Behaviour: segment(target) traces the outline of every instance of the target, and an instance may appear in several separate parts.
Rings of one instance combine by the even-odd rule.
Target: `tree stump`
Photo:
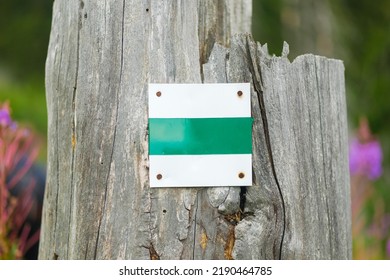
[[[303,55],[291,62],[287,59],[288,47],[286,43],[281,57],[270,56],[266,47],[254,42],[249,34],[231,36],[237,32],[250,32],[251,1],[172,0],[158,1],[72,1],[56,0],[54,4],[52,26],[46,68],[46,88],[49,125],[48,130],[48,170],[40,248],[40,259],[351,259],[351,228],[344,68],[341,61],[310,55]],[[253,186],[238,187],[151,189],[149,185],[148,162],[147,92],[149,83],[203,83],[250,82],[253,121]]]

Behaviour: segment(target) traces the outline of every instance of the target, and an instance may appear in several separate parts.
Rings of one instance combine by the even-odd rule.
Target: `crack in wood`
[[[113,159],[117,133],[118,114],[119,108],[119,94],[120,86],[122,81],[123,69],[123,59],[124,45],[123,47],[124,39],[124,29],[125,7],[125,0],[123,0],[122,13],[122,23],[121,32],[122,30],[121,39],[121,50],[120,54],[121,58],[119,77],[119,81],[118,88],[116,94],[116,108],[114,125],[113,139],[112,146],[109,163],[107,175],[105,183],[105,188],[103,202],[103,209],[101,213],[101,216],[99,220],[95,245],[94,255],[94,259],[96,259],[97,255],[102,224],[106,207],[107,201],[108,183],[111,171],[112,159]]]
[[[261,73],[261,67],[256,60],[259,56],[256,45],[254,48],[254,53],[251,47],[252,41],[253,41],[250,35],[247,35],[246,40],[246,44],[247,52],[249,55],[249,65],[252,76],[253,86],[256,93],[260,108],[261,115],[264,129],[264,133],[266,142],[267,149],[270,160],[272,171],[272,173],[276,183],[281,201],[283,216],[283,228],[279,250],[279,259],[282,259],[282,252],[285,233],[286,227],[286,212],[284,199],[283,195],[277,176],[274,163],[270,138],[268,126],[267,116],[265,108],[265,102],[263,96],[263,83]]]
[[[197,191],[196,198],[194,205],[196,205],[194,217],[194,226],[193,241],[192,258],[194,261],[195,257],[196,241],[197,223],[197,214],[199,207],[198,202],[199,204],[199,197],[200,193],[201,192]]]
[[[72,105],[71,103],[72,111],[72,116],[71,121],[72,119],[71,130],[71,175],[70,182],[71,186],[70,193],[70,201],[71,207],[69,207],[70,214],[69,215],[69,224],[68,243],[68,247],[72,243],[70,239],[71,237],[72,218],[73,212],[73,208],[77,206],[72,205],[75,189],[74,178],[75,157],[76,135],[76,98],[78,82],[78,78],[80,59],[80,32],[82,25],[82,15],[81,17],[83,6],[84,6],[83,1],[79,1],[79,7],[78,12],[79,14],[77,23],[78,27],[76,41],[76,57],[75,74],[75,78],[72,95]],[[67,253],[67,259],[69,259],[69,247]]]
[[[57,183],[55,205],[55,221],[53,222],[54,226],[53,232],[54,238],[55,241],[56,239],[58,214],[59,196],[60,179],[59,176],[60,172],[59,153],[59,135],[58,131],[59,125],[60,113],[58,109],[59,107],[59,99],[57,96],[57,103],[56,105],[57,109],[55,123],[55,131],[56,138],[55,136],[57,150],[56,153],[56,181]],[[60,79],[59,79],[61,71],[62,60],[63,48],[63,44],[61,44],[61,46],[58,73],[57,81],[56,90],[58,90],[60,83]],[[55,246],[54,246],[53,250],[56,250]],[[56,256],[55,252],[53,256]],[[45,199],[48,200],[47,196]]]
[[[235,243],[235,226],[231,226],[229,231],[225,246],[224,251],[224,255],[225,259],[229,260],[233,260],[233,251]]]
[[[160,260],[160,256],[156,251],[152,243],[151,243],[149,248],[150,260]]]
[[[245,213],[245,207],[246,199],[247,187],[240,187],[240,209],[241,215],[240,219],[241,221],[244,216],[243,214]]]
[[[236,226],[242,219],[242,215],[241,211],[237,212],[232,214],[226,215],[223,216],[226,221],[230,224],[234,226]]]

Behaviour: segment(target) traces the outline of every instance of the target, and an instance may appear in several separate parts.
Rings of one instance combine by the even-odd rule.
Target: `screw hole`
[[[245,174],[242,172],[241,171],[238,175],[239,178],[241,179],[245,177]]]
[[[146,12],[149,12],[149,9],[147,7]]]
[[[157,174],[156,178],[159,180],[163,179],[162,178],[162,175],[161,174]]]
[[[165,209],[163,209],[163,213],[166,213],[168,211]]]
[[[160,97],[162,94],[159,90],[156,94],[157,97]]]

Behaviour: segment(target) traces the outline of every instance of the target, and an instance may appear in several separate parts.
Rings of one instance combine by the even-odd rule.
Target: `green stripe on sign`
[[[243,118],[149,118],[149,151],[150,155],[198,155],[221,154],[252,154],[252,118],[245,117]]]

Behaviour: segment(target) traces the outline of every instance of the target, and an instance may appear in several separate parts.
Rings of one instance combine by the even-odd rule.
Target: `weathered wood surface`
[[[56,0],[54,4],[52,29],[47,61],[46,78],[49,125],[48,175],[44,206],[40,253],[40,259],[318,259],[347,259],[351,257],[349,178],[347,162],[347,132],[343,66],[341,61],[310,55],[300,56],[292,63],[284,56],[271,58],[264,47],[255,44],[248,35],[231,37],[234,30],[247,31],[250,8],[242,9],[235,21],[231,21],[232,13],[225,13],[225,22],[235,22],[230,32],[221,32],[218,28],[228,28],[217,20],[219,8],[204,9],[205,5],[225,5],[227,12],[234,5],[245,7],[250,1],[130,1],[66,1]],[[148,178],[147,88],[148,83],[248,82],[252,83],[253,139],[253,165],[254,183],[252,187],[150,189]],[[211,38],[214,31],[226,39]]]
[[[206,62],[215,43],[225,46],[229,46],[232,35],[251,31],[252,5],[252,0],[239,1],[233,0],[198,0],[198,16],[199,20],[198,31],[200,55],[200,60],[202,64]]]

